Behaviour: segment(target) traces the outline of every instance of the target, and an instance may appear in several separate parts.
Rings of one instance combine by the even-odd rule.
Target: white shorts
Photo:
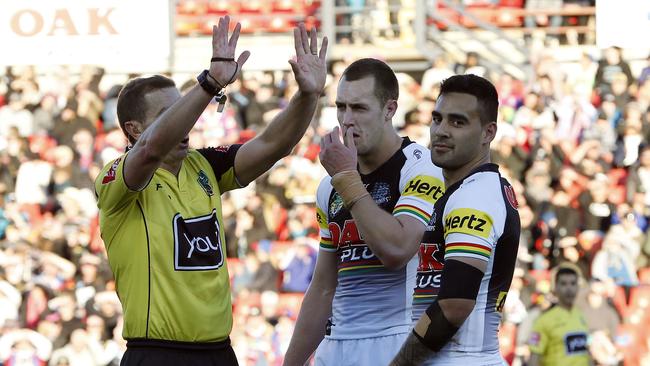
[[[502,357],[499,352],[484,354],[460,352],[444,352],[444,349],[443,352],[436,354],[434,358],[428,361],[423,365],[428,366],[456,366],[460,365],[467,366],[508,366],[507,362]]]
[[[314,362],[314,366],[381,366],[388,365],[393,358],[398,352],[407,337],[411,333],[401,333],[401,334],[386,336],[360,339],[338,340],[326,338],[320,343],[315,353]]]

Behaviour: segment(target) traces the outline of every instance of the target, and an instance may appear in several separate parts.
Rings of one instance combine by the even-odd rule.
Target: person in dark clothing
[[[52,131],[52,135],[59,145],[65,145],[70,147],[74,147],[74,142],[73,137],[80,129],[88,129],[94,137],[96,133],[96,129],[92,122],[86,118],[77,115],[77,103],[75,100],[71,100],[66,105],[60,115],[56,120]]]

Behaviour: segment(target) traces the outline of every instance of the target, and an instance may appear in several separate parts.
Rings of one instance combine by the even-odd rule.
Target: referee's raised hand
[[[213,26],[212,35],[212,60],[209,71],[211,76],[217,80],[224,87],[235,80],[239,75],[245,62],[246,62],[250,55],[250,51],[245,51],[241,53],[235,62],[234,56],[242,25],[238,21],[229,39],[228,34],[230,22],[230,17],[227,15],[219,19],[218,24]]]
[[[326,65],[326,55],[328,43],[327,37],[323,38],[320,51],[318,49],[316,28],[312,28],[309,35],[303,22],[298,27],[294,28],[294,42],[296,54],[296,59],[289,61],[301,92],[306,93],[321,93],[325,85],[327,72]]]

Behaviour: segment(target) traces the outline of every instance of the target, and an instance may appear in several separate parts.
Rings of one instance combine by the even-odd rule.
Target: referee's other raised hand
[[[326,65],[326,55],[328,44],[327,36],[323,38],[320,50],[318,50],[317,33],[316,28],[312,28],[308,35],[304,24],[300,23],[294,30],[294,42],[296,54],[296,58],[289,61],[300,90],[302,93],[321,93],[325,85],[327,72]]]

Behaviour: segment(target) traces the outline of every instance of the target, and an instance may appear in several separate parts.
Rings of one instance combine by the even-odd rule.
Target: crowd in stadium
[[[401,72],[397,130],[426,146],[439,81],[455,73],[477,73],[494,81],[500,97],[499,131],[492,155],[516,190],[522,224],[518,263],[506,304],[500,338],[503,356],[512,364],[523,365],[528,355],[526,344],[534,318],[552,302],[550,269],[564,261],[574,262],[585,278],[578,304],[586,316],[592,338],[590,350],[598,365],[627,365],[650,364],[650,335],[643,325],[650,320],[650,124],[650,63],[634,73],[618,48],[608,48],[598,57],[585,53],[578,64],[560,64],[549,51],[532,58],[533,74],[526,82],[479,64],[453,64],[441,56],[419,81]],[[102,68],[86,67],[76,76],[64,68],[45,73],[35,67],[9,67],[0,79],[0,365],[118,365],[126,344],[121,335],[121,308],[98,229],[96,199],[92,183],[102,167],[125,151],[126,141],[116,119],[116,100],[121,85],[106,85]],[[325,173],[318,160],[319,138],[336,126],[335,88],[347,60],[332,63],[327,88],[310,129],[292,153],[249,187],[224,195],[223,202],[235,319],[231,340],[242,365],[280,365],[290,339],[303,294],[309,285],[318,249],[318,233],[314,205],[317,184]],[[209,106],[190,135],[191,147],[228,145],[253,138],[287,102],[297,86],[289,72],[246,72],[230,89],[225,113],[218,113],[216,102]],[[184,91],[193,80],[178,85]]]

